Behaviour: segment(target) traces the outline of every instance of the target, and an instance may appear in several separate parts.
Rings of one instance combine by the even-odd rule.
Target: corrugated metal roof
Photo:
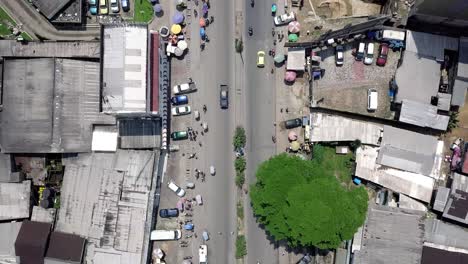
[[[440,212],[444,211],[445,206],[448,200],[449,195],[450,193],[450,189],[442,186],[439,186],[438,190],[437,188],[437,193],[436,197],[434,201],[433,209]]]
[[[383,138],[380,151],[377,159],[377,163],[386,166],[402,170],[425,175],[430,176],[434,166],[438,141],[436,137],[430,136],[401,129],[389,126],[384,126]]]
[[[139,25],[106,25],[104,28],[103,51],[105,55],[103,58],[103,95],[106,103],[103,107],[105,112],[146,112],[147,76],[147,41],[148,35],[147,30],[147,26]]]
[[[446,49],[456,51],[458,51],[458,38],[449,37],[445,36],[407,30],[406,39],[406,43],[405,47],[406,51],[408,51],[416,53],[420,56],[430,57],[434,58],[439,61],[444,61],[444,50]]]
[[[106,153],[80,154],[78,158],[73,158],[64,162],[66,167],[62,189],[61,205],[56,226],[57,231],[77,234],[87,238],[90,245],[100,249],[87,250],[87,260],[96,263],[110,263],[108,262],[99,262],[99,255],[95,251],[111,251],[133,257],[124,263],[140,263],[145,226],[147,205],[152,179],[154,153],[150,151],[131,151],[117,150],[117,153]]]
[[[438,102],[437,107],[439,110],[448,111],[450,110],[450,107],[452,95],[451,94],[443,93],[437,93]]]
[[[32,0],[33,5],[37,7],[41,13],[49,19],[51,19],[61,10],[69,3],[72,1],[72,0]]]
[[[371,145],[378,145],[382,129],[383,131],[383,126],[379,124],[352,119],[339,116],[321,113],[311,113],[310,118],[311,121],[310,138],[312,142],[328,142],[351,141],[358,139],[364,144]]]
[[[160,146],[161,130],[160,119],[144,118],[132,118],[130,119],[119,119],[119,126],[120,148],[125,149],[144,149],[159,148]]]
[[[24,257],[28,257],[33,258],[40,263],[42,263],[38,261],[42,260],[46,252],[47,244],[51,230],[52,224],[44,223],[25,220],[22,225],[16,240],[15,243],[15,251],[17,256]]]
[[[385,187],[396,192],[405,194],[416,199],[427,203],[430,202],[435,181],[433,178],[418,174],[385,167],[376,164],[378,153],[378,148],[365,146],[367,147],[357,149],[356,154],[356,169],[355,174],[357,177],[365,179]]]
[[[422,127],[426,127],[444,131],[446,130],[449,122],[449,116],[441,115],[437,114],[437,107],[429,104],[424,104],[419,102],[408,100],[402,102],[400,114],[399,121],[402,122],[415,125]]]
[[[426,104],[430,104],[432,96],[436,96],[438,92],[440,79],[440,64],[431,58],[421,57],[415,53],[407,50],[404,53],[402,65],[396,70],[395,80],[398,86],[398,90],[396,95],[395,102],[400,103],[403,101],[410,100],[420,102]]]
[[[429,218],[425,220],[425,233],[424,238],[425,242],[444,246],[451,247],[468,250],[468,240],[466,239],[468,236],[468,231],[464,228],[436,219]]]
[[[361,264],[420,264],[423,242],[423,237],[424,231],[423,226],[424,220],[424,212],[385,206],[371,205],[369,207],[367,220],[364,226],[364,232],[361,250],[354,252],[354,263]]]
[[[68,59],[48,59],[9,59],[5,60],[6,69],[3,89],[4,93],[3,110],[0,114],[0,139],[3,152],[12,153],[38,153],[61,152],[85,152],[91,150],[92,123],[108,123],[109,116],[103,117],[99,112],[100,101],[99,80],[99,62]]]
[[[464,106],[466,94],[468,87],[468,38],[464,37],[460,37],[460,42],[458,62],[457,68],[457,75],[455,78],[454,86],[453,88],[452,105],[456,105],[461,107]]]

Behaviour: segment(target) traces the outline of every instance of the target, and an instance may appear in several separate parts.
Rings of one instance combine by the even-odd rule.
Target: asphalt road
[[[25,0],[0,0],[0,5],[6,8],[7,11],[17,23],[21,23],[24,30],[36,38],[39,36],[51,40],[93,40],[99,37],[100,27],[90,28],[83,30],[72,30],[66,31],[62,30],[58,30],[52,25],[37,11]]]
[[[246,85],[245,89],[247,93],[246,105],[247,111],[246,120],[247,142],[247,155],[248,159],[247,174],[247,182],[251,183],[255,182],[255,170],[260,163],[275,154],[275,147],[272,141],[272,136],[275,132],[274,122],[275,114],[275,85],[274,76],[270,71],[274,67],[272,57],[268,56],[268,52],[273,46],[273,41],[271,33],[273,25],[273,20],[271,14],[271,2],[267,1],[256,1],[253,9],[250,4],[250,0],[246,0],[245,7],[245,32],[247,32],[248,27],[252,25],[253,31],[253,36],[247,38],[245,44],[245,75]],[[246,221],[248,253],[247,264],[256,264],[258,260],[263,264],[273,264],[278,263],[278,254],[274,243],[268,240],[265,230],[259,227],[254,217],[250,206],[246,206],[247,208]],[[260,49],[266,52],[266,63],[265,68],[257,68],[256,63],[257,53]]]
[[[193,101],[192,108],[201,112],[201,120],[208,123],[209,131],[203,136],[197,137],[202,143],[202,147],[197,146],[199,150],[200,158],[194,162],[194,166],[206,172],[206,182],[197,186],[196,191],[201,193],[205,201],[195,220],[196,227],[206,227],[211,234],[211,239],[207,242],[209,255],[209,263],[224,263],[229,264],[234,263],[235,236],[230,233],[236,230],[236,210],[235,201],[236,189],[233,176],[234,172],[233,164],[234,156],[232,149],[232,135],[235,127],[234,114],[234,71],[233,62],[234,56],[233,17],[234,1],[225,0],[213,1],[208,16],[214,16],[215,21],[205,29],[210,40],[206,45],[205,51],[201,51],[199,47],[200,42],[198,18],[193,18],[191,23],[190,70],[193,80],[197,83],[198,91],[192,95]],[[230,106],[228,110],[221,110],[219,103],[219,84],[229,84]],[[216,176],[209,175],[209,168],[212,164],[216,169]],[[203,115],[202,104],[207,104],[207,113]],[[201,126],[196,122],[197,129]]]

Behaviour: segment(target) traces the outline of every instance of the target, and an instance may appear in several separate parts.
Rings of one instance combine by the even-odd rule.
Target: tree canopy
[[[286,240],[292,247],[303,246],[315,246],[321,249],[330,249],[338,247],[343,240],[351,239],[357,230],[364,222],[367,210],[368,195],[363,187],[347,189],[341,185],[335,176],[337,172],[330,165],[334,162],[321,162],[321,158],[310,160],[303,160],[297,157],[281,154],[266,161],[259,166],[256,176],[258,181],[251,188],[250,194],[254,213],[258,220],[277,241]]]

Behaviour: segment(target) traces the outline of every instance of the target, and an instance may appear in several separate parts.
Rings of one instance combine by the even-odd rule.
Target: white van
[[[374,48],[374,44],[372,43],[368,43],[367,47],[367,51],[364,60],[364,64],[369,65],[371,65],[373,62]]]
[[[153,230],[152,232],[151,230],[150,240],[152,241],[171,240],[177,240],[181,238],[181,231],[179,230]]]
[[[376,90],[374,89],[369,89],[368,92],[368,105],[367,107],[368,111],[374,111],[377,109],[378,101],[378,94]]]

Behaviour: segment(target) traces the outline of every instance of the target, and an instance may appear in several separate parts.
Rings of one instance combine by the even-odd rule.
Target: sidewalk
[[[299,143],[304,141],[304,132],[302,127],[288,130],[284,128],[283,122],[286,120],[301,117],[309,113],[308,100],[308,81],[303,78],[298,78],[294,84],[290,85],[285,84],[284,79],[286,68],[286,60],[281,67],[275,67],[276,97],[276,153],[279,154],[284,152],[289,147],[288,134],[291,131],[295,131],[299,137],[298,139]],[[303,256],[294,254],[294,252],[288,252],[287,248],[285,244],[280,244],[278,248],[278,264],[287,264],[296,263]],[[277,41],[276,50],[276,54],[282,54],[287,55],[287,48],[283,46],[287,40],[287,27],[277,27],[275,37]],[[284,1],[279,1],[277,14],[281,14],[285,12],[284,5]],[[278,32],[282,32],[285,36],[282,42],[279,42],[277,36]],[[295,11],[296,8],[291,8],[291,5],[287,11]]]

